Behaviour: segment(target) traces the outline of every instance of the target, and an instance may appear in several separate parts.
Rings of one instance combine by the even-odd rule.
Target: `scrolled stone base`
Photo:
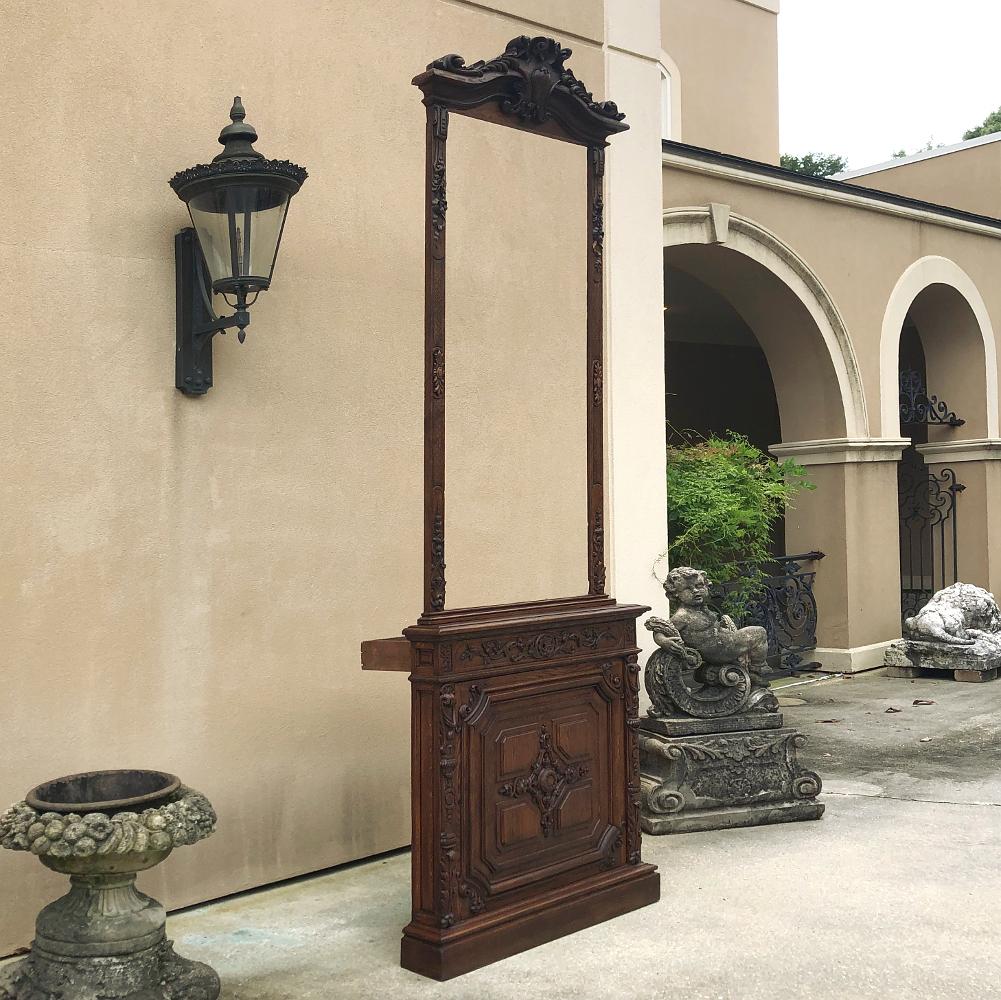
[[[644,832],[656,835],[741,827],[821,818],[825,807],[815,799],[823,787],[819,775],[800,766],[796,752],[807,738],[793,729],[729,731],[674,737],[648,728],[644,719],[640,726],[642,813],[641,824]]]
[[[644,833],[653,835],[698,832],[818,819],[824,814],[825,805],[811,800],[807,802],[788,803],[706,810],[662,816],[644,812],[641,819],[641,826]]]
[[[148,954],[80,959],[53,963],[35,954],[0,971],[0,1000],[217,1000],[220,992],[220,978],[210,966],[182,958],[174,952],[171,942],[164,941]]]

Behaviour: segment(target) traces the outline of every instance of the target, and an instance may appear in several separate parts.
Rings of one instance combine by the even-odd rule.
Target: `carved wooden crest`
[[[624,116],[612,101],[595,101],[592,94],[565,64],[572,52],[554,39],[543,36],[530,37],[522,35],[511,40],[502,54],[490,60],[466,64],[460,55],[452,53],[435,60],[413,82],[423,90],[426,102],[442,105],[475,116],[501,120],[488,114],[478,115],[475,109],[481,106],[491,106],[510,119],[505,124],[534,129],[549,124],[555,127],[544,131],[556,137],[583,144],[603,143],[608,135],[625,130]]]

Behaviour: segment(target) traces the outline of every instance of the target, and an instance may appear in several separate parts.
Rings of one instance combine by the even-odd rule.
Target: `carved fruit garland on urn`
[[[113,770],[72,775],[40,784],[0,817],[0,847],[32,853],[50,869],[71,876],[70,892],[44,908],[37,917],[35,939],[28,957],[0,972],[0,1000],[216,1000],[220,990],[219,978],[210,967],[177,956],[165,934],[166,913],[160,903],[135,889],[136,874],[163,862],[174,848],[193,844],[213,833],[217,816],[208,800],[172,775],[157,771]]]

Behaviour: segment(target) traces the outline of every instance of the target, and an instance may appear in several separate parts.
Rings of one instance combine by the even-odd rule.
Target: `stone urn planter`
[[[29,957],[0,971],[0,1000],[215,1000],[220,993],[219,977],[210,967],[178,957],[165,935],[166,912],[159,902],[135,890],[136,874],[165,860],[174,848],[194,843],[212,834],[217,816],[208,800],[167,773],[142,770],[109,770],[73,775],[45,782],[0,816],[0,847],[35,853],[46,867],[70,876],[70,892],[42,909],[36,920],[36,934]]]

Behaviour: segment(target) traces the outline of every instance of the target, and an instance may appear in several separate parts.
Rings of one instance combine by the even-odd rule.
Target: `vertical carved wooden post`
[[[441,612],[445,606],[445,267],[446,221],[446,145],[449,115],[448,109],[440,104],[428,103],[426,143],[426,239],[425,316],[424,541],[424,613]]]
[[[605,151],[604,146],[589,146],[587,179],[588,191],[587,320],[588,397],[587,415],[588,539],[589,594],[603,595],[605,591],[604,522],[604,491],[603,428],[604,396],[603,342],[603,262],[604,228],[603,186]]]

